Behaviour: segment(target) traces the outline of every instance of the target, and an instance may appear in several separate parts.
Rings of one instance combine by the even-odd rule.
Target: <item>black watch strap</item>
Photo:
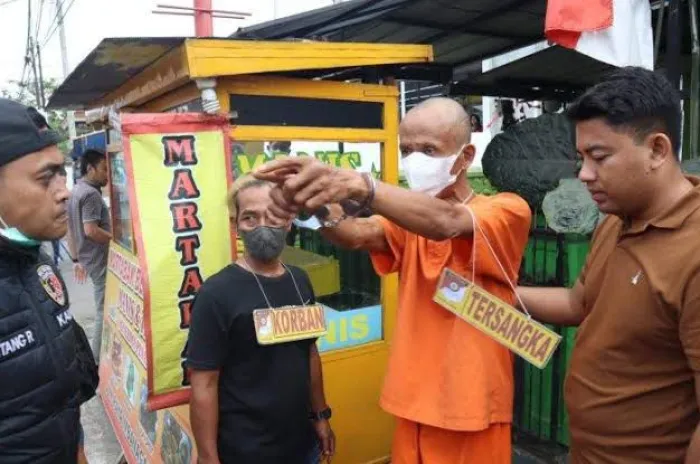
[[[311,412],[309,416],[310,419],[315,421],[322,420],[326,420],[330,419],[332,415],[332,411],[330,407],[318,412]]]

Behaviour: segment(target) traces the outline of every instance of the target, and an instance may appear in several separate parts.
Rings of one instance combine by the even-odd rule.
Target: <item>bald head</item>
[[[452,99],[444,97],[436,97],[424,101],[415,107],[407,113],[402,124],[416,127],[420,127],[422,131],[428,131],[436,136],[447,137],[452,137],[458,148],[462,145],[469,143],[471,134],[471,126],[469,121],[469,117],[462,105]]]
[[[468,114],[459,103],[449,98],[438,97],[426,100],[409,111],[401,122],[399,130],[401,151],[404,156],[412,152],[419,152],[441,156],[448,156],[455,153],[470,142],[471,134],[471,127]]]

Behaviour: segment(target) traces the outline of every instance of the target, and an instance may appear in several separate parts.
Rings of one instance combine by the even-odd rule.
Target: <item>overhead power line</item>
[[[27,76],[26,72],[27,72],[31,58],[31,52],[30,48],[31,42],[31,2],[32,1],[28,0],[27,5],[28,16],[27,19],[27,33],[25,50],[24,59],[24,64],[23,68],[22,77],[20,81],[20,90],[19,99],[22,100],[26,89],[28,84],[31,79],[31,75]]]
[[[60,22],[63,21],[68,14],[75,2],[75,0],[71,0],[71,1],[66,8],[61,18],[59,18],[58,12],[52,22],[53,28],[49,27],[51,30],[43,41],[41,45],[43,47],[46,45],[58,29]]]
[[[20,0],[7,0],[3,2],[0,2],[0,7],[14,3]]]
[[[56,12],[49,24],[47,28],[47,31],[51,31],[51,30],[57,22],[58,18],[58,9],[56,9]],[[46,40],[46,35],[45,38],[44,40]]]
[[[32,20],[31,9],[32,1],[28,0],[28,34],[29,38],[28,47],[28,55],[31,61],[31,69],[33,77],[34,91],[34,95],[36,99],[36,107],[41,109],[42,105],[41,94],[40,90],[39,75],[37,71],[37,64],[34,41],[32,35]]]
[[[41,0],[40,2],[38,20],[37,19],[37,24],[34,36],[36,42],[38,43],[39,36],[44,9],[45,4],[45,0]]]

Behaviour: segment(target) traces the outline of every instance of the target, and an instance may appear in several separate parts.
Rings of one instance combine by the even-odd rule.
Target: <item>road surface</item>
[[[110,423],[105,413],[100,398],[96,397],[83,406],[81,421],[85,432],[86,452],[89,464],[116,464],[121,454],[121,449],[113,431]],[[75,319],[84,327],[88,337],[92,337],[95,318],[95,312],[92,285],[89,281],[84,284],[79,284],[75,281],[70,260],[66,256],[66,260],[59,263],[61,273],[66,283],[71,303],[71,310]],[[45,249],[51,255],[51,248],[50,243]]]

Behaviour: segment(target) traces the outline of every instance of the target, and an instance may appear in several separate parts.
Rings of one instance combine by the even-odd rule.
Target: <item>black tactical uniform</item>
[[[77,327],[72,321],[66,287],[58,272],[53,268],[50,260],[40,255],[38,248],[26,248],[15,245],[0,236],[0,463],[65,464],[76,462],[79,436],[80,402],[80,368],[77,355],[78,346]]]

